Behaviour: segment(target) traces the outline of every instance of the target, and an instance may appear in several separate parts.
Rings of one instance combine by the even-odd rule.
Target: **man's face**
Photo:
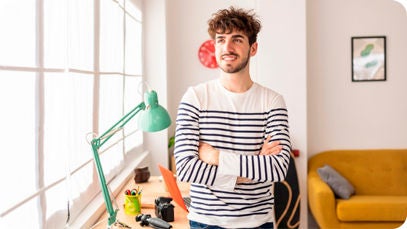
[[[233,31],[232,33],[228,34],[216,34],[215,39],[215,53],[217,62],[219,66],[224,72],[229,73],[236,73],[247,67],[251,55],[252,56],[255,54],[257,49],[257,43],[255,43],[251,46],[249,45],[249,41],[247,36],[240,32]]]

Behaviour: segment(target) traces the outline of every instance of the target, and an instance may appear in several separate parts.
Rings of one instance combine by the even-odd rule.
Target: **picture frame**
[[[355,36],[351,38],[351,44],[352,78],[352,82],[380,81],[386,81],[386,40],[386,36]]]

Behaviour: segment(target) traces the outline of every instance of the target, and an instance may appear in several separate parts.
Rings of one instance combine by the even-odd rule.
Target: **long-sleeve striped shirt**
[[[190,195],[192,200],[188,215],[188,219],[211,225],[216,225],[228,228],[241,228],[256,227],[267,222],[275,222],[274,215],[274,205],[273,182],[284,181],[288,169],[291,147],[289,134],[288,117],[285,101],[281,95],[256,83],[247,91],[243,93],[234,93],[227,90],[222,86],[219,80],[213,80],[188,89],[179,105],[176,123],[176,129],[174,153],[176,162],[177,178],[182,181],[191,183]],[[219,150],[219,162],[217,166],[208,164],[198,158],[198,142],[205,142]],[[259,155],[263,142],[271,134],[271,141],[279,140],[284,149],[277,155]],[[249,178],[252,182],[236,183],[237,177]]]

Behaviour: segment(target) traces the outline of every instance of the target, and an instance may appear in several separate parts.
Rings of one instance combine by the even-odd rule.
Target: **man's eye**
[[[244,42],[240,39],[235,39],[234,41],[237,43],[241,43]]]

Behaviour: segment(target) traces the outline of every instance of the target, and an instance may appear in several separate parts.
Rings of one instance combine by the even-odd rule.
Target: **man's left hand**
[[[209,144],[202,142],[200,142],[199,145],[198,149],[199,159],[203,161],[208,164],[213,165],[218,165],[219,163],[219,151],[213,147]]]

